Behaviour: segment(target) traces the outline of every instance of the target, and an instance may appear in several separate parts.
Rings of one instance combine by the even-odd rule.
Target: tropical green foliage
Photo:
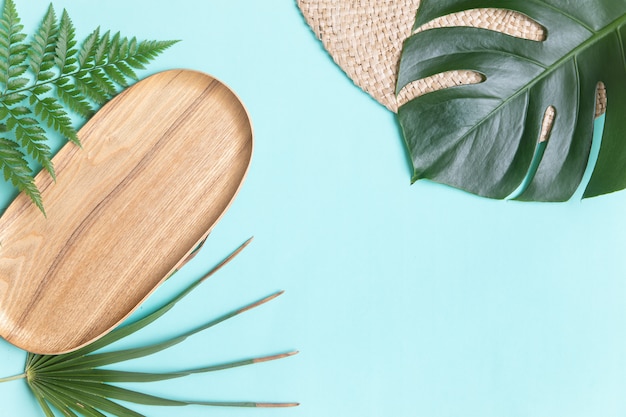
[[[526,40],[489,30],[467,27],[449,27],[418,31],[404,43],[396,92],[413,82],[440,73],[456,70],[470,70],[481,74],[484,82],[445,89],[419,96],[400,107],[399,118],[414,167],[414,180],[426,178],[491,198],[506,198],[523,183],[527,184],[517,198],[536,201],[562,201],[570,199],[580,184],[588,164],[593,134],[595,98],[598,82],[605,83],[608,95],[606,118],[599,156],[584,196],[591,197],[626,188],[626,147],[624,143],[626,128],[626,42],[626,0],[423,0],[418,11],[415,28],[443,16],[472,9],[497,8],[520,12],[543,26],[547,35],[543,41]],[[557,109],[552,130],[546,143],[539,144],[542,121],[550,105]],[[538,164],[536,171],[532,168],[534,159]]]
[[[79,45],[76,39],[74,24],[65,10],[58,20],[51,4],[31,40],[27,41],[13,0],[5,0],[0,21],[0,168],[5,180],[28,195],[43,212],[43,205],[40,193],[33,180],[34,172],[27,161],[29,157],[54,177],[54,169],[51,159],[51,151],[47,141],[46,126],[76,144],[80,144],[69,111],[86,119],[100,106],[137,77],[136,70],[142,69],[159,54],[172,45],[176,41],[140,41],[96,29]]]
[[[192,374],[216,371],[288,357],[298,352],[291,352],[224,363],[173,372],[157,373],[132,372],[111,369],[109,365],[150,355],[178,344],[193,335],[261,305],[279,296],[282,292],[276,293],[216,318],[194,329],[182,333],[177,336],[155,344],[120,350],[108,350],[102,353],[102,349],[132,334],[154,322],[170,310],[189,293],[237,255],[251,241],[248,240],[212,270],[162,306],[144,317],[113,331],[97,341],[76,351],[61,355],[46,355],[28,354],[24,373],[13,377],[0,379],[0,382],[25,379],[46,417],[55,417],[54,409],[66,416],[100,417],[105,414],[120,417],[143,417],[141,414],[117,402],[118,401],[157,406],[183,406],[188,405],[250,407],[288,407],[298,405],[294,403],[229,402],[168,399],[146,394],[125,388],[116,384],[138,382],[151,382],[183,377]]]

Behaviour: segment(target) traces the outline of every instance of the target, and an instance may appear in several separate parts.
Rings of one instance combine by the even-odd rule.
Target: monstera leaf
[[[518,189],[517,199],[539,201],[567,201],[579,186],[588,163],[594,126],[596,92],[600,81],[607,87],[607,111],[598,159],[583,197],[592,197],[626,188],[626,0],[422,0],[415,24],[416,29],[442,16],[474,9],[499,8],[521,13],[541,25],[546,35],[542,41],[522,39],[498,32],[472,27],[443,27],[415,32],[404,44],[398,78],[397,93],[414,81],[453,70],[471,70],[481,75],[483,82],[447,88],[422,95],[399,107],[399,118],[414,167],[414,181],[425,177],[489,198],[506,198]],[[540,141],[543,119],[548,109],[554,109],[552,128],[545,142]]]

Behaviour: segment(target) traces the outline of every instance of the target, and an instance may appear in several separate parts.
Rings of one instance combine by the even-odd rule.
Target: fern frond
[[[49,147],[46,143],[47,139],[45,135],[45,130],[39,126],[38,121],[31,117],[22,117],[31,113],[30,109],[22,114],[16,113],[16,109],[12,109],[12,115],[8,120],[7,125],[14,124],[13,128],[16,136],[17,142],[51,175],[53,179],[56,179],[54,169],[51,160],[51,151]]]
[[[52,128],[56,131],[61,133],[70,141],[80,146],[80,142],[77,136],[77,131],[73,128],[71,119],[64,110],[63,106],[56,100],[52,97],[47,97],[41,98],[36,95],[31,95],[31,103],[34,107],[34,114],[46,123],[48,127]]]
[[[24,154],[16,143],[4,138],[0,138],[0,169],[3,173],[4,179],[9,182],[19,190],[27,195],[45,215],[45,211],[42,202],[41,195],[32,178],[32,173]]]
[[[16,130],[17,134],[17,141],[26,148],[33,146],[29,144],[30,140],[38,142],[46,141],[45,131],[39,127],[39,123],[29,115],[33,113],[30,108],[23,106],[15,106],[17,107],[6,108],[6,125],[9,130]],[[23,131],[18,132],[19,128]]]
[[[78,73],[75,79],[76,88],[85,96],[94,102],[98,105],[104,104],[116,90],[113,85],[112,90],[110,94],[107,86],[104,88],[93,79],[88,72],[84,71]]]
[[[84,41],[78,54],[78,68],[84,68],[90,63],[94,60],[97,49],[99,38],[99,33],[100,29],[96,28]]]
[[[81,93],[71,82],[56,83],[56,93],[60,100],[72,111],[78,114],[84,118],[90,118],[93,114],[93,110],[87,99]]]
[[[132,56],[144,64],[148,64],[152,60],[179,41],[141,41],[138,46],[137,53]]]
[[[26,86],[29,81],[27,77],[21,77],[17,76],[24,73],[26,69],[24,66],[21,66],[16,68],[17,67],[10,68],[9,73],[9,78],[6,87],[7,91],[14,91],[19,90]]]
[[[94,59],[95,65],[96,67],[100,67],[107,63],[107,52],[109,47],[110,37],[110,31],[106,31],[102,36],[99,41],[96,51]]]
[[[96,28],[78,45],[74,24],[65,9],[58,20],[53,5],[49,6],[30,42],[27,41],[13,0],[5,0],[0,17],[0,131],[8,136],[0,141],[0,167],[6,180],[28,195],[43,212],[41,197],[34,183],[33,173],[28,164],[28,158],[32,158],[54,177],[54,171],[44,125],[76,144],[81,145],[69,114],[73,112],[85,119],[91,117],[96,109],[138,78],[136,72],[177,41],[139,41],[106,31],[101,35],[100,28]]]
[[[113,36],[110,41],[108,47],[108,61],[109,63],[117,61],[119,59],[120,51],[120,33],[118,32],[113,35]]]
[[[107,65],[103,68],[106,74],[109,78],[111,80],[115,83],[123,87],[127,87],[128,83],[123,73],[118,69],[116,65],[111,64]]]
[[[106,96],[109,97],[115,94],[117,90],[114,84],[110,80],[104,72],[102,68],[96,68],[89,73],[92,80],[99,90],[102,93]]]
[[[72,21],[66,11],[64,9],[59,25],[59,32],[55,50],[56,54],[55,59],[56,64],[61,74],[68,74],[76,69],[76,58],[73,56],[78,52],[73,48],[76,46],[75,33],[75,29]]]
[[[13,0],[6,0],[1,19],[0,20],[0,37],[2,40],[0,50],[0,84],[4,85],[5,91],[15,90],[22,87],[26,84],[27,79],[18,77],[26,72],[27,66],[23,65],[27,58],[28,45],[23,43],[26,36],[22,31],[24,26],[20,22]]]
[[[133,69],[124,61],[118,61],[115,65],[115,66],[124,76],[133,80],[137,80],[138,79],[137,75]]]
[[[25,61],[25,55],[22,60],[18,62],[14,60],[9,63],[14,63],[15,65],[10,66],[8,69],[9,79],[14,79],[12,78],[18,77],[24,74],[27,70],[27,66],[23,65],[18,65]]]
[[[48,72],[54,65],[54,56],[59,28],[58,29],[56,14],[51,4],[39,27],[33,38],[29,52],[29,60],[30,68],[36,81],[45,81],[53,77],[55,73]]]
[[[27,95],[23,93],[19,93],[15,92],[14,93],[10,93],[3,96],[1,102],[6,106],[12,106],[17,105],[17,104],[22,102],[23,100],[27,98]]]

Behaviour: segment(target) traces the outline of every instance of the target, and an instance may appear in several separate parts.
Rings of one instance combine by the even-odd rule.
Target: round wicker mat
[[[395,89],[398,67],[403,41],[410,35],[420,0],[296,0],[307,22],[334,60],[358,86],[391,111],[396,112],[399,105],[419,95],[439,89],[456,85],[481,82],[481,76],[471,71],[453,71],[433,76],[410,84],[396,98]],[[417,30],[448,26],[471,26],[496,30],[527,39],[541,40],[545,37],[544,28],[520,13],[499,9],[477,9],[450,15],[436,20]],[[600,84],[596,114],[603,114],[606,104],[605,89]]]

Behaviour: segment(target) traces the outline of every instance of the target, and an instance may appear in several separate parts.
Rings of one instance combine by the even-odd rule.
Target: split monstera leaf
[[[509,197],[516,191],[515,199],[535,201],[564,201],[570,199],[580,185],[589,162],[594,125],[596,96],[599,84],[606,86],[607,100],[606,118],[597,161],[583,197],[592,197],[626,188],[626,118],[622,115],[626,110],[626,0],[581,0],[574,2],[563,0],[423,0],[418,11],[413,33],[404,43],[398,75],[397,93],[416,81],[450,71],[465,70],[477,73],[481,82],[437,90],[421,95],[400,106],[398,115],[414,170],[413,181],[424,178],[456,187],[481,196],[500,199]],[[520,13],[533,20],[544,29],[544,39],[538,41],[519,38],[494,31],[471,27],[445,27],[417,30],[435,19],[455,13],[486,8],[506,9]],[[546,114],[552,119],[546,130]]]

